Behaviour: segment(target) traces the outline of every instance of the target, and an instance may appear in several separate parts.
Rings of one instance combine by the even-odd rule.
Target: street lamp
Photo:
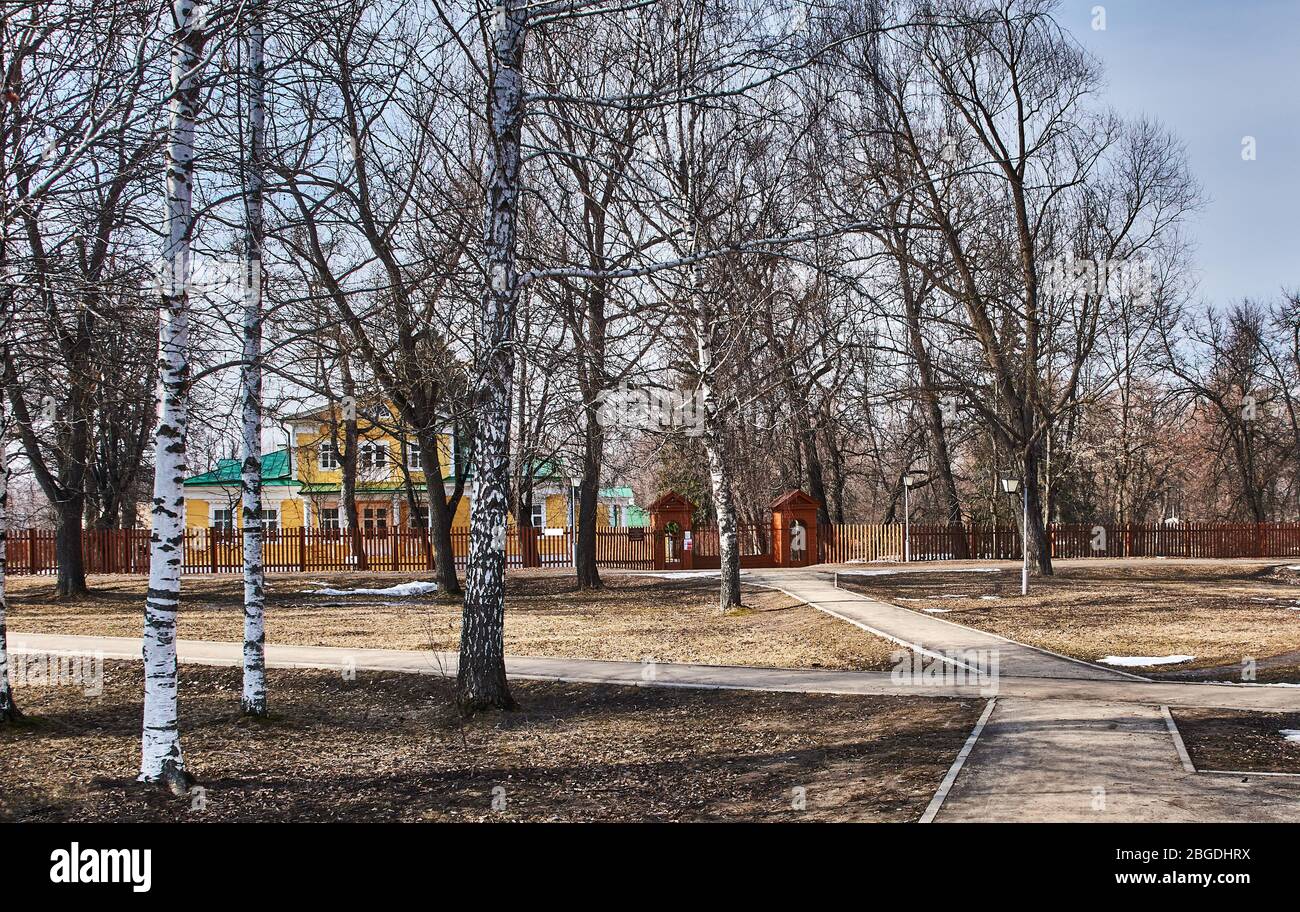
[[[1021,591],[1022,595],[1027,595],[1028,589],[1029,561],[1027,541],[1028,531],[1028,501],[1027,496],[1028,490],[1027,486],[1021,486],[1020,480],[1013,477],[1004,477],[1001,483],[1005,492],[1012,495],[1018,490],[1022,490],[1022,524],[1021,528],[1022,548],[1022,580]]]
[[[904,548],[904,562],[910,562],[910,511],[909,492],[916,480],[916,476],[910,471],[901,476],[904,488],[904,505],[905,525]]]

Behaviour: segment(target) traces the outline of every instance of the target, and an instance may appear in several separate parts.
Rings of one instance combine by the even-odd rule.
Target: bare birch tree
[[[262,556],[264,535],[261,487],[262,374],[263,198],[265,177],[264,12],[262,0],[252,0],[248,6],[247,71],[248,127],[245,182],[245,223],[243,287],[244,298],[241,385],[242,443],[241,474],[244,599],[244,674],[241,707],[245,714],[261,716],[267,713],[265,654],[265,575]]]
[[[194,0],[176,0],[171,8],[172,26],[171,88],[167,104],[165,234],[160,272],[159,359],[161,401],[154,446],[154,482],[148,594],[146,598],[143,645],[145,684],[140,781],[160,782],[174,792],[185,792],[192,778],[185,769],[178,723],[178,686],[175,620],[181,597],[181,568],[184,556],[186,444],[189,385],[189,323],[188,280],[194,223],[193,210],[195,123],[200,95],[200,74],[207,35],[204,16]]]

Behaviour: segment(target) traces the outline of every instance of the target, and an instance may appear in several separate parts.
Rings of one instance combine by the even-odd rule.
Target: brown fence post
[[[400,570],[399,554],[400,540],[400,534],[396,519],[394,516],[394,523],[391,527],[392,571],[396,571]]]
[[[299,551],[299,571],[304,573],[307,569],[307,530],[305,525],[299,527],[298,543]]]

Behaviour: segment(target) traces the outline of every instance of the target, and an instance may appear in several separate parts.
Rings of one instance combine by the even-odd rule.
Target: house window
[[[230,508],[214,508],[212,512],[211,526],[214,530],[222,532],[229,532],[234,530],[234,511]]]
[[[414,510],[411,516],[411,528],[428,528],[430,525],[430,516],[428,506],[422,505],[417,505]]]
[[[531,516],[530,525],[535,528],[545,526],[545,501],[531,504]]]
[[[322,530],[329,530],[336,531],[341,529],[340,510],[337,506],[330,508],[322,508],[320,511],[320,526]]]
[[[318,465],[321,470],[337,470],[340,466],[340,462],[337,444],[332,440],[322,441],[320,445],[318,457]]]
[[[262,525],[265,538],[275,538],[278,533],[280,526],[278,509],[272,508],[262,510]]]
[[[373,469],[382,469],[386,467],[387,463],[388,450],[387,445],[379,441],[368,441],[363,443],[360,452],[360,459],[362,468]]]
[[[422,463],[422,451],[419,441],[415,439],[407,440],[406,448],[407,462],[408,469],[420,472],[423,468]]]
[[[387,520],[388,512],[387,508],[377,507],[366,507],[363,511],[363,529],[367,532],[379,532],[387,529]]]

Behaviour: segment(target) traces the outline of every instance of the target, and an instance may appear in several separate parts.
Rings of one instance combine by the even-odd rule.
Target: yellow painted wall
[[[303,501],[295,498],[282,501],[279,506],[280,514],[280,528],[297,528],[303,526],[304,520]]]
[[[186,528],[210,528],[210,511],[209,504],[206,500],[186,499]]]
[[[319,465],[320,444],[329,437],[329,424],[321,424],[318,432],[296,434],[294,460],[297,480],[308,482],[342,484],[342,469],[322,470]],[[402,455],[401,443],[396,436],[377,430],[369,430],[360,435],[362,440],[384,441],[388,449],[387,471],[382,474],[375,470],[359,467],[359,473],[365,480],[373,482],[401,482],[405,477],[398,462]],[[444,471],[451,465],[451,435],[438,435],[439,455]],[[410,477],[419,484],[425,479],[422,471],[411,469]]]
[[[553,528],[566,527],[569,523],[567,498],[559,493],[546,496],[545,503],[545,526]]]

